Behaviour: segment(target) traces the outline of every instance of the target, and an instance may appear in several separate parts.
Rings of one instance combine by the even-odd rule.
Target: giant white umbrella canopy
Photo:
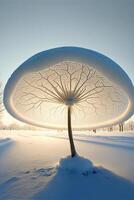
[[[61,47],[58,48],[47,50],[34,55],[17,68],[9,79],[5,87],[4,94],[4,103],[8,112],[17,119],[30,124],[42,127],[58,129],[65,129],[71,126],[71,121],[73,129],[79,130],[86,129],[91,129],[109,126],[120,123],[128,119],[134,113],[134,88],[130,79],[120,66],[109,58],[97,52],[87,49],[76,47]]]

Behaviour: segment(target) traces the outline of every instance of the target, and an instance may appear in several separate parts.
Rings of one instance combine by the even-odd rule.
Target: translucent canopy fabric
[[[134,88],[131,81],[125,72],[121,68],[120,66],[106,56],[91,50],[77,47],[62,47],[58,48],[52,49],[36,54],[23,63],[12,75],[7,82],[4,92],[4,103],[8,112],[16,118],[24,122],[41,127],[61,129],[67,129],[67,107],[71,105],[72,111],[72,127],[77,130],[81,129],[91,129],[109,126],[120,123],[129,118],[134,113]]]

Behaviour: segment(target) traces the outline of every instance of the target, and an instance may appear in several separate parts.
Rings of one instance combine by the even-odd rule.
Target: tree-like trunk
[[[124,131],[124,124],[119,124],[119,131],[122,132]]]
[[[74,144],[72,132],[71,121],[71,106],[68,106],[68,134],[70,143],[71,155],[73,158],[76,154],[75,145]]]

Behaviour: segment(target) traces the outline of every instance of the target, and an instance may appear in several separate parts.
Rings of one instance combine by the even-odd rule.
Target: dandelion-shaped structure
[[[71,149],[71,155],[75,156],[76,152],[73,140],[72,131],[72,127],[77,130],[88,129],[92,129],[109,126],[120,123],[129,118],[133,114],[134,108],[134,88],[127,74],[121,69],[119,65],[107,57],[94,51],[82,48],[74,47],[62,47],[49,50],[36,54],[23,63],[12,75],[8,81],[4,93],[4,103],[8,112],[16,118],[22,121],[30,124],[48,128],[59,129],[68,129]]]

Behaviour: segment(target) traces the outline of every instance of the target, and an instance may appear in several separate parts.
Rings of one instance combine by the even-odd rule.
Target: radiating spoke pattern
[[[87,65],[82,63],[70,61],[64,61],[48,68],[44,67],[42,70],[25,74],[16,85],[13,95],[14,109],[19,113],[32,121],[40,124],[45,126],[59,126],[66,127],[66,123],[67,105],[72,106],[72,121],[75,127],[80,126],[80,124],[90,127],[90,123],[93,124],[101,123],[105,121],[110,120],[120,115],[126,108],[128,104],[128,100],[124,92],[117,86],[109,80],[101,73],[92,66]]]

